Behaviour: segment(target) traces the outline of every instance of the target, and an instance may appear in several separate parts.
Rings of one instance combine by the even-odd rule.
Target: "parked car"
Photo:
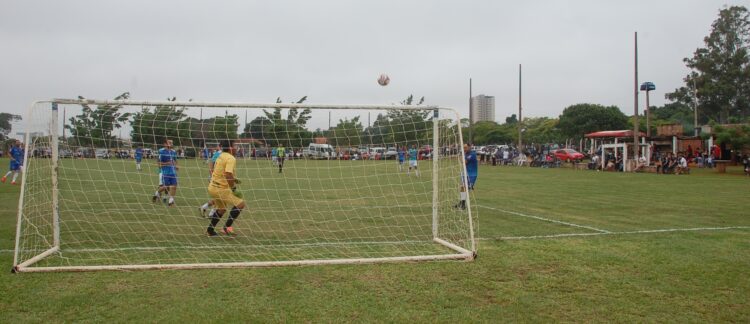
[[[98,158],[105,159],[109,159],[110,157],[109,151],[106,149],[96,149],[95,152],[95,157]]]
[[[398,153],[395,147],[388,147],[386,151],[384,157],[385,155],[385,159],[396,159],[398,155]]]
[[[584,159],[585,157],[583,154],[575,150],[571,149],[559,149],[555,151],[554,152],[555,157],[561,161],[570,162],[578,162]]]
[[[73,152],[70,150],[67,149],[63,149],[59,151],[59,157],[62,158],[73,158]]]
[[[303,150],[303,157],[311,159],[329,159],[336,156],[332,146],[328,144],[319,144],[311,143],[308,147]]]
[[[122,159],[129,159],[130,157],[130,152],[127,150],[116,151],[116,157]]]
[[[370,149],[369,155],[369,159],[380,160],[380,159],[384,159],[385,157],[386,148],[382,147],[374,147]]]

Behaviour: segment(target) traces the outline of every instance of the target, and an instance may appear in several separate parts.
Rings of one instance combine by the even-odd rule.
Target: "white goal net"
[[[279,104],[205,103],[168,101],[156,102],[57,99],[33,104],[26,119],[25,157],[18,214],[14,271],[62,271],[232,267],[435,260],[447,259],[472,260],[475,256],[474,226],[476,215],[470,200],[460,204],[465,169],[459,117],[455,110],[431,106],[370,106]],[[210,182],[209,166],[220,143],[230,141],[236,162],[235,176],[240,182],[235,193],[247,204],[231,225],[233,236],[220,231],[230,216],[230,206],[216,225],[217,236],[207,236],[213,208],[207,188]],[[176,184],[163,182],[170,166],[174,169]]]

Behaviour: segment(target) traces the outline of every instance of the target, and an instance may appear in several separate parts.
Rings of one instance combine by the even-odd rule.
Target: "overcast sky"
[[[653,81],[658,89],[651,96],[652,105],[663,105],[665,92],[673,91],[688,72],[682,60],[700,46],[723,5],[750,5],[749,1],[705,0],[614,1],[604,0],[509,1],[309,1],[28,1],[0,1],[0,111],[23,114],[34,99],[84,97],[108,99],[128,90],[136,100],[162,100],[173,95],[183,100],[234,102],[273,102],[280,95],[285,102],[307,95],[313,104],[388,104],[398,102],[408,95],[425,96],[427,104],[453,107],[468,116],[468,79],[473,78],[474,94],[495,95],[498,121],[518,111],[518,64],[523,64],[524,115],[557,117],[568,105],[585,102],[619,106],[626,114],[633,114],[633,32],[639,31],[640,81]],[[375,82],[380,72],[391,76],[391,85],[382,88]],[[312,128],[327,126],[318,119]]]

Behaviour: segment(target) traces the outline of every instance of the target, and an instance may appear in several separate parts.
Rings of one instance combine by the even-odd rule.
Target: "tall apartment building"
[[[495,100],[494,96],[477,95],[472,98],[472,124],[480,121],[495,121]]]

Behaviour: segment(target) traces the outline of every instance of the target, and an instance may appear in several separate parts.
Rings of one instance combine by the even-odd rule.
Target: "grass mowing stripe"
[[[523,217],[531,218],[548,222],[560,224],[568,226],[582,228],[591,230],[602,233],[610,233],[609,231],[596,228],[593,227],[566,222],[537,216],[529,215],[517,212],[499,209],[480,205],[476,207],[478,207],[498,211],[505,213]]]

